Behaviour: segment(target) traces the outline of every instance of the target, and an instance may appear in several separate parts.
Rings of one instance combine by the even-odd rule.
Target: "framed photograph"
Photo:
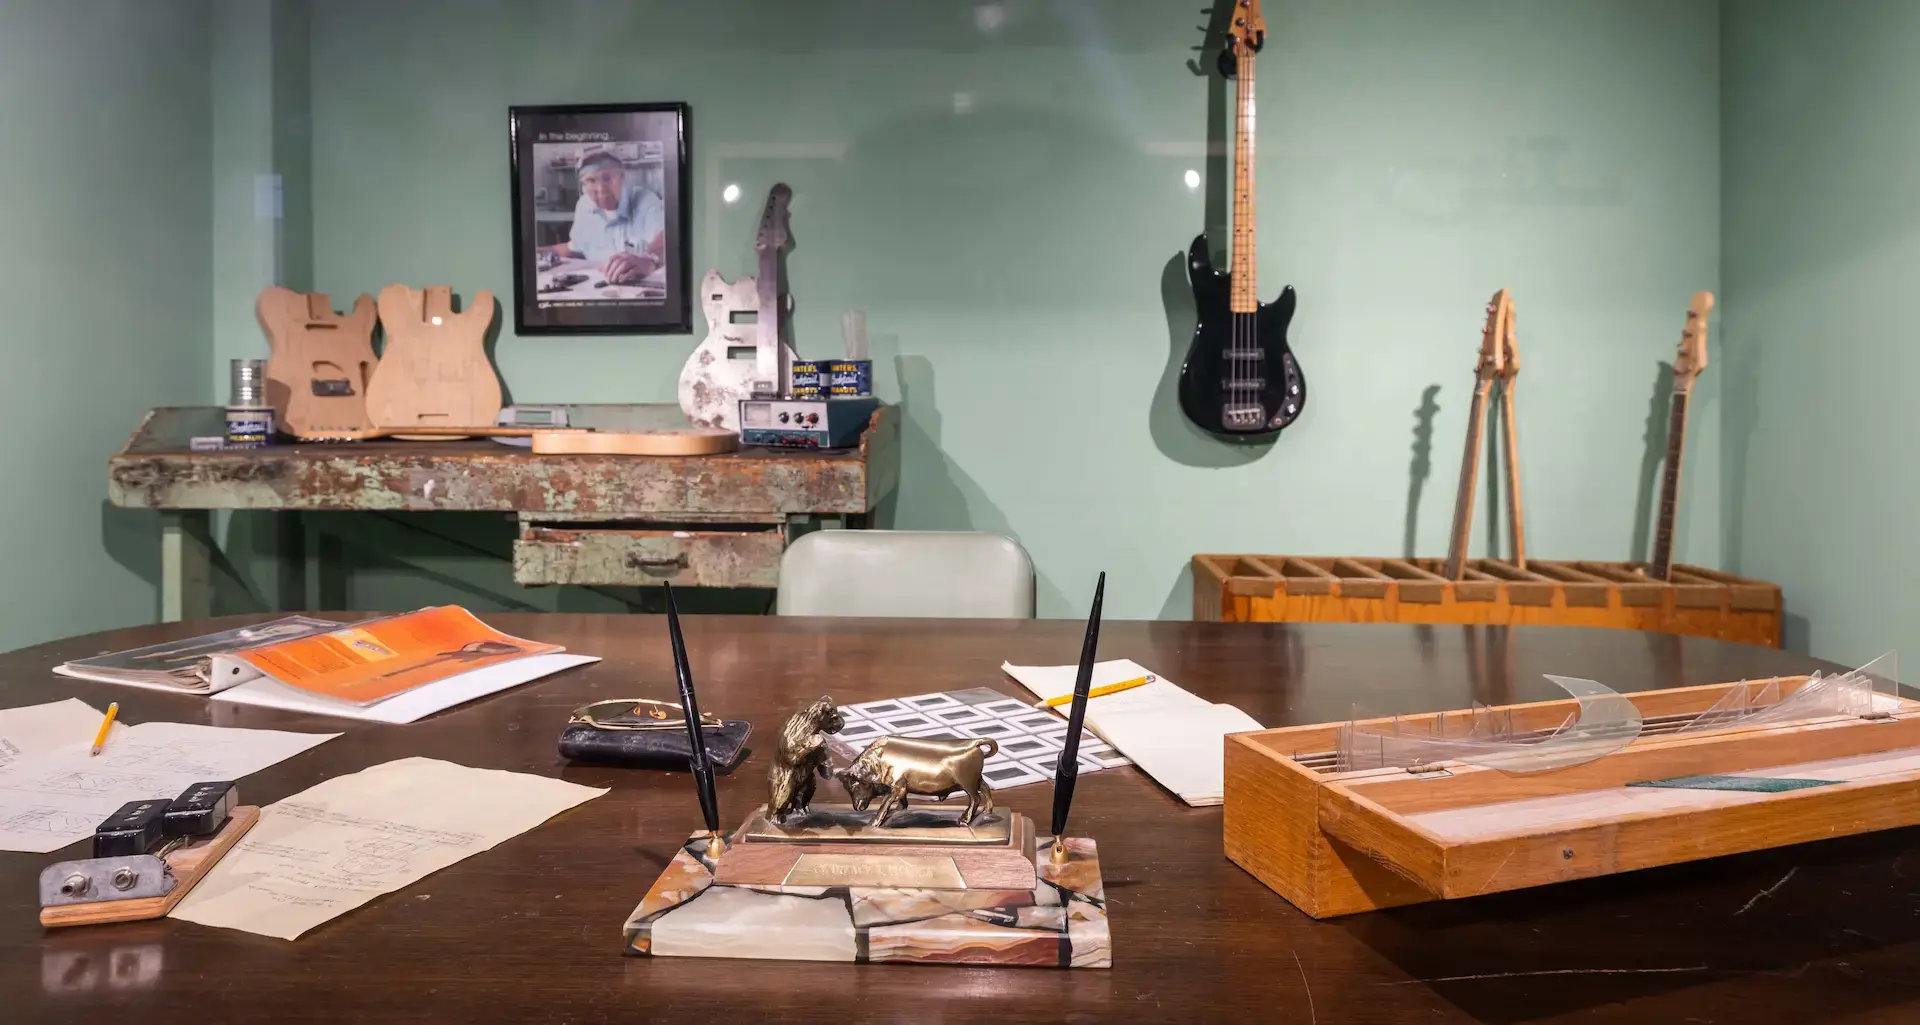
[[[515,329],[518,334],[652,333],[687,332],[692,326],[689,232],[687,104],[680,103],[510,107]]]

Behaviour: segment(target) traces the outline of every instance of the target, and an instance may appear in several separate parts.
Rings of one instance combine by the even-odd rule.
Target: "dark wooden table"
[[[35,920],[35,876],[52,857],[0,852],[0,1022],[223,1023],[227,1021],[676,1022],[1232,1021],[1357,1023],[1684,1022],[1920,1022],[1920,830],[1887,833],[1548,888],[1313,922],[1222,857],[1219,809],[1188,809],[1132,769],[1082,777],[1073,828],[1098,839],[1111,905],[1116,968],[1103,972],[625,958],[618,954],[622,921],[699,816],[688,777],[562,766],[553,745],[567,711],[594,698],[672,695],[662,624],[657,617],[495,615],[499,628],[607,656],[605,661],[409,726],[364,725],[61,680],[46,671],[62,659],[192,634],[205,623],[124,630],[0,655],[0,705],[75,696],[122,703],[123,717],[316,731],[346,729],[346,735],[243,781],[248,800],[269,803],[330,777],[410,754],[564,778],[613,791],[534,830],[336,919],[292,943],[168,920],[44,933]],[[1162,623],[1107,623],[1101,656],[1133,658],[1209,698],[1234,702],[1269,726],[1340,719],[1353,711],[1416,711],[1548,696],[1541,672],[1589,676],[1625,690],[1824,669],[1817,661],[1772,650],[1661,635],[1582,629]],[[764,786],[766,734],[790,708],[825,691],[844,702],[1004,681],[999,662],[1062,664],[1077,656],[1080,623],[694,618],[686,626],[706,709],[756,721],[760,750],[720,788],[727,819],[745,816]],[[1050,790],[1043,785],[1002,792],[997,800],[1044,819]]]

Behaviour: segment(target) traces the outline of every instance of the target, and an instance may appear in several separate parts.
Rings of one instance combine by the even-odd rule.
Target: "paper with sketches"
[[[1260,724],[1235,706],[1211,703],[1177,686],[1159,673],[1154,682],[1087,701],[1086,725],[1190,806],[1221,805],[1224,786],[1224,738],[1226,734],[1262,729]],[[1002,670],[1042,700],[1072,693],[1078,666],[1031,667],[1003,664]],[[1127,659],[1095,663],[1091,686],[1098,687],[1148,675],[1151,671]],[[1064,715],[1068,709],[1064,706],[1055,710]]]
[[[20,757],[0,771],[0,849],[38,853],[47,853],[91,836],[96,826],[126,802],[146,798],[172,798],[196,782],[239,779],[337,736],[156,722],[116,730],[99,756],[89,756],[91,736],[82,744]]]
[[[77,744],[91,746],[105,713],[78,699],[0,710],[0,770],[22,758]],[[128,727],[116,721],[110,739],[123,736]]]
[[[538,826],[550,817],[608,792],[541,776],[468,767],[415,756],[326,781],[264,809],[261,820],[172,913],[170,917],[290,940],[364,903]]]

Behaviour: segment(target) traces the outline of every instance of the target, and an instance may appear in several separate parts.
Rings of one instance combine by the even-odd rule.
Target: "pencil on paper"
[[[1157,677],[1152,674],[1094,688],[1088,694],[1089,699],[1129,690],[1155,681]],[[1060,707],[1071,703],[1074,696],[1070,693],[1034,703],[1033,707],[1043,709]]]
[[[117,715],[118,705],[116,701],[109,705],[90,751],[90,756],[97,756],[101,751]]]

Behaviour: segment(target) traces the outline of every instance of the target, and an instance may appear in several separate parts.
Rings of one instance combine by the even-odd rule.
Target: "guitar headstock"
[[[1508,348],[1511,343],[1511,302],[1508,290],[1503,288],[1496,292],[1488,304],[1482,342],[1475,377],[1484,382],[1489,382],[1503,375]]]
[[[1260,0],[1234,0],[1235,9],[1228,28],[1228,47],[1238,56],[1244,56],[1258,51],[1263,46],[1266,28]]]
[[[1694,381],[1708,364],[1707,338],[1708,332],[1708,316],[1714,304],[1714,296],[1708,292],[1702,291],[1694,294],[1688,308],[1686,324],[1674,364],[1674,390],[1678,393],[1689,392]]]
[[[791,197],[791,190],[785,183],[778,183],[770,191],[761,219],[754,246],[756,252],[781,249],[789,242],[788,209]]]

